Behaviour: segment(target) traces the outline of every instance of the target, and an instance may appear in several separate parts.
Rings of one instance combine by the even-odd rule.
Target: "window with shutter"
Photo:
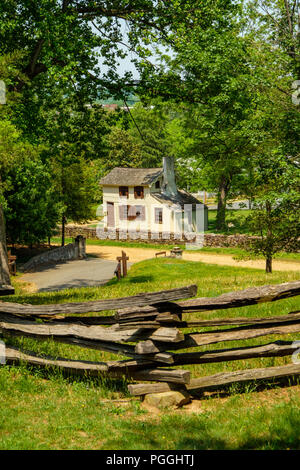
[[[136,207],[135,205],[136,211],[136,220],[144,221],[145,219],[145,206],[137,205]]]
[[[124,205],[120,205],[119,208],[119,220],[141,220],[141,221],[145,220],[145,206],[138,205],[136,206]]]
[[[163,222],[163,209],[161,208],[155,208],[155,223],[160,224],[164,223]]]
[[[129,195],[128,186],[120,186],[119,189],[119,196],[122,197],[127,197],[128,199]]]

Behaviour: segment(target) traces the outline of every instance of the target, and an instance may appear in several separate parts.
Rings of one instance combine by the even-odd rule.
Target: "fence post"
[[[127,275],[127,262],[129,259],[129,257],[127,257],[125,252],[123,250],[122,252],[122,256],[116,258],[120,265],[121,268],[121,264],[120,264],[122,261],[122,273],[123,277],[126,277]]]
[[[75,243],[77,254],[78,259],[82,259],[86,258],[86,238],[81,235],[77,235],[75,239]]]

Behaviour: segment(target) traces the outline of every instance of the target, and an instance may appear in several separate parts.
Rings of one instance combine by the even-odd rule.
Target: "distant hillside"
[[[121,107],[122,106],[124,106],[124,101],[122,100],[117,100],[112,97],[109,98],[105,100],[96,100],[96,103],[99,104],[106,105],[115,104]],[[132,94],[126,99],[127,104],[130,106],[132,106],[139,101],[139,99],[136,95]]]

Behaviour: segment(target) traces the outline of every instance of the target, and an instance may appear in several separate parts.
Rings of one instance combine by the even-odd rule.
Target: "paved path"
[[[40,271],[32,273],[27,273],[18,279],[22,281],[32,283],[32,290],[40,292],[55,291],[69,288],[82,287],[86,287],[102,285],[114,277],[114,273],[117,263],[117,261],[88,257],[87,259],[71,261],[42,269]]]

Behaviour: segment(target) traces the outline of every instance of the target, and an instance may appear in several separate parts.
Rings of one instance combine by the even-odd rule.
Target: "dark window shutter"
[[[119,208],[119,219],[122,220],[127,220],[127,206],[125,205],[120,205]]]
[[[145,206],[140,205],[136,205],[138,206],[135,206],[136,210],[136,220],[140,220],[141,221],[145,220]]]
[[[127,206],[127,212],[128,220],[132,220],[134,219],[136,215],[136,211],[135,206]]]

